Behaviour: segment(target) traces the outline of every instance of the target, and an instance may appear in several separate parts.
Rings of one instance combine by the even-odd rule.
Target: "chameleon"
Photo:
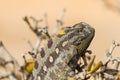
[[[41,48],[40,52],[37,56],[37,59],[36,59],[34,68],[32,74],[32,80],[67,80],[68,77],[75,77],[75,73],[73,68],[76,68],[78,59],[84,55],[85,55],[86,51],[90,44],[93,38],[95,33],[95,29],[93,28],[88,24],[84,22],[81,22],[76,24],[71,27],[64,27],[62,28],[63,32],[62,34],[55,34],[57,35],[49,39],[45,47],[43,48]]]

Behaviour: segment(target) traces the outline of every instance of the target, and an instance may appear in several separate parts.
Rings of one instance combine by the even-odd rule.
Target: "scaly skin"
[[[37,61],[35,63],[35,67],[33,71],[33,80],[67,80],[67,77],[74,77],[75,75],[73,70],[75,70],[72,68],[76,68],[77,64],[77,61],[80,56],[84,55],[86,50],[90,44],[94,36],[95,30],[91,26],[84,22],[83,22],[76,24],[72,27],[67,27],[63,28],[65,34],[59,35],[59,34],[48,41],[48,44],[44,47],[46,48],[42,48],[39,55],[38,54]]]

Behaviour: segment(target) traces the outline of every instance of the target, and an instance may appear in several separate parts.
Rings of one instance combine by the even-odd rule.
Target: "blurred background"
[[[32,50],[27,42],[29,39],[32,43],[34,45],[37,39],[37,37],[29,28],[27,24],[23,21],[23,17],[26,16],[32,16],[36,18],[36,19],[40,19],[43,15],[45,11],[48,15],[49,31],[50,32],[51,32],[56,23],[56,19],[57,19],[62,9],[65,8],[66,10],[66,12],[64,18],[63,17],[64,26],[71,26],[82,21],[87,23],[94,27],[96,31],[94,39],[91,44],[89,48],[91,51],[92,49],[93,54],[97,55],[97,58],[95,58],[102,61],[105,53],[109,48],[113,40],[120,43],[120,0],[73,0],[75,1],[71,0],[0,0],[0,40],[2,40],[7,49],[8,49],[13,56],[17,59],[20,64],[22,64],[23,61],[22,54],[26,53],[26,52]],[[117,48],[116,48],[113,54],[120,57],[120,47],[119,47]]]

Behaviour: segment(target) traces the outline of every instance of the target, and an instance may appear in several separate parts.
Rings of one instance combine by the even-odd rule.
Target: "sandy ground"
[[[93,54],[97,55],[96,61],[103,60],[104,58],[104,54],[110,46],[112,41],[113,40],[114,40],[120,43],[120,36],[119,38],[120,32],[120,13],[118,12],[107,8],[105,4],[101,1],[103,0],[74,0],[76,1],[70,0],[25,0],[1,0],[0,3],[0,40],[2,40],[7,49],[10,51],[13,56],[17,59],[21,66],[23,63],[22,54],[26,53],[27,51],[31,50],[31,49],[27,42],[29,40],[31,41],[33,45],[34,45],[37,39],[36,34],[35,36],[28,27],[28,25],[23,21],[23,17],[26,16],[33,16],[39,19],[42,17],[44,12],[46,12],[48,13],[49,31],[50,33],[52,30],[56,23],[55,21],[59,15],[62,9],[62,8],[66,8],[66,12],[63,20],[65,25],[63,26],[71,26],[75,24],[76,23],[83,21],[88,23],[95,28],[96,31],[94,39],[92,42],[92,43],[89,48],[91,51],[92,49]],[[120,47],[119,47],[115,49],[114,53],[116,56],[120,56],[119,54],[120,50]]]

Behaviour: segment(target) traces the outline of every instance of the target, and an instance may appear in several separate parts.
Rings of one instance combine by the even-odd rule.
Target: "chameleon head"
[[[73,45],[77,46],[78,52],[80,52],[81,55],[83,53],[85,52],[85,50],[88,48],[95,34],[95,29],[90,26],[90,25],[84,22],[80,22],[80,23],[74,25],[73,27],[74,27],[75,30],[77,31],[77,30],[79,30],[78,34],[79,33],[78,35],[80,36],[76,37],[76,39],[74,38]],[[81,52],[83,52],[81,53]]]
[[[69,42],[77,48],[74,49],[77,49],[77,54],[75,55],[74,56],[69,62],[68,64],[74,71],[76,69],[77,65],[76,65],[80,57],[84,56],[87,48],[88,48],[94,36],[95,32],[94,28],[93,28],[88,24],[84,22],[80,22],[82,23],[75,24],[72,28],[74,29],[70,31],[72,32],[70,33],[66,33],[69,34],[74,37],[70,38],[72,39],[69,39]],[[86,65],[86,62],[85,63]]]
[[[89,46],[93,38],[95,33],[95,29],[93,28],[88,24],[84,22],[80,22],[80,23],[73,25],[73,27],[66,27],[61,29],[64,31],[61,31],[62,35],[61,37],[60,37],[64,45],[65,42],[65,46],[67,41],[68,45],[73,46],[71,47],[75,47],[76,50],[77,48],[77,54],[75,54],[73,58],[69,61],[68,65],[74,70],[75,70],[77,65],[76,65],[79,58],[83,56],[81,55],[85,55],[86,50]]]
[[[87,45],[85,44],[90,44],[90,43],[94,36],[95,31],[94,28],[93,28],[88,24],[84,22],[80,22],[80,23],[73,25],[73,27],[67,27],[63,28],[65,34],[64,39],[65,37],[67,41],[68,40],[70,44],[81,47]]]

